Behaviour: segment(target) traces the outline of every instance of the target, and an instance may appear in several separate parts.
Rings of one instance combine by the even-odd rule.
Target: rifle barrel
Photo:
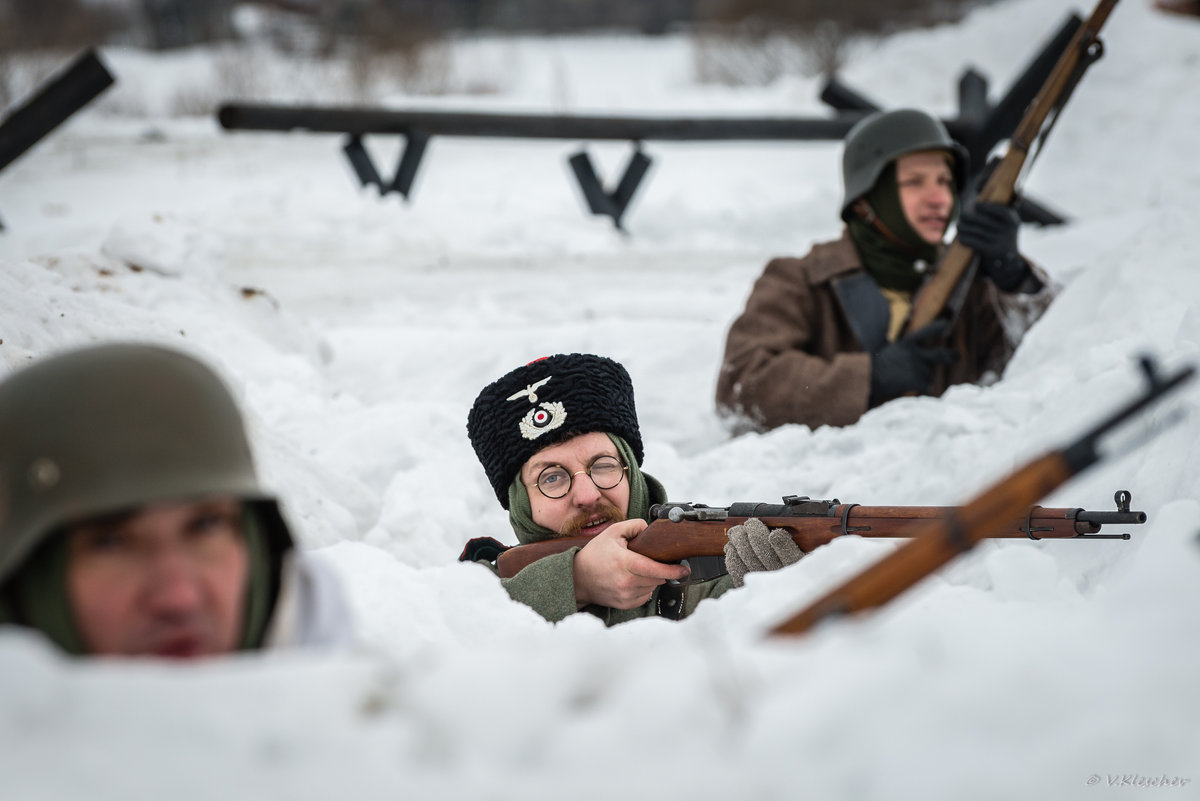
[[[1082,522],[1100,525],[1109,524],[1117,525],[1126,524],[1142,524],[1146,522],[1147,517],[1145,512],[1141,511],[1130,512],[1112,511],[1090,511],[1082,510],[1076,515],[1076,519]]]

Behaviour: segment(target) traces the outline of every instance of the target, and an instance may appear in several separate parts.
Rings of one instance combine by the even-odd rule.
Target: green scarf
[[[666,492],[661,483],[640,469],[631,448],[622,437],[612,434],[607,435],[616,446],[622,462],[628,466],[628,479],[630,483],[630,494],[628,518],[640,518],[648,520],[651,504],[666,502]],[[520,543],[524,544],[555,538],[557,533],[534,522],[528,492],[518,472],[509,488],[509,512],[510,522]]]
[[[890,289],[913,292],[920,286],[924,276],[914,265],[922,260],[929,268],[936,264],[942,246],[925,242],[907,220],[900,202],[894,162],[887,166],[871,191],[864,196],[881,224],[893,235],[894,239],[887,236],[872,223],[856,214],[848,224],[849,234],[857,249],[865,269],[880,286]],[[957,206],[956,201],[951,211],[951,220],[955,217]]]
[[[7,621],[21,624],[40,631],[66,653],[74,655],[83,655],[88,652],[75,625],[66,590],[66,577],[69,554],[67,538],[64,531],[60,530],[51,534],[30,556],[12,577],[5,588],[5,594],[12,600],[11,619]]]
[[[271,597],[276,583],[271,577],[272,565],[262,511],[258,505],[252,502],[245,502],[242,523],[243,533],[247,543],[248,555],[248,583],[245,602],[243,631],[237,650],[255,650],[261,647],[269,624],[269,615],[275,599]]]

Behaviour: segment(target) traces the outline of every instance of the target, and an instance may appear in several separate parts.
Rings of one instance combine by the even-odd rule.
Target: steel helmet
[[[219,494],[265,503],[272,550],[290,547],[293,542],[272,498],[259,486],[240,412],[225,385],[211,369],[188,355],[163,347],[141,344],[107,344],[50,357],[12,375],[0,387],[0,586],[9,580],[41,542],[65,524],[97,515],[121,511],[149,503]]]
[[[956,192],[961,195],[967,183],[968,154],[966,149],[952,139],[941,121],[926,112],[914,109],[875,112],[856,123],[845,138],[842,167],[844,195],[841,210],[842,219],[848,221],[850,208],[857,199],[871,190],[887,165],[898,157],[911,153],[930,150],[944,150],[952,154]]]

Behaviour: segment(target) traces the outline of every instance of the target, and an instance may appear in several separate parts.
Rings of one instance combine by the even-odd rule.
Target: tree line
[[[294,39],[298,30],[309,32],[308,39],[328,48],[341,39],[356,39],[384,49],[394,42],[463,32],[558,33],[616,30],[654,35],[682,29],[743,26],[803,31],[832,26],[847,35],[884,33],[897,28],[945,22],[959,17],[967,8],[988,0],[701,0],[261,0],[253,4],[227,0],[108,0],[7,0],[0,4],[0,49],[7,51],[123,44],[163,50],[231,39],[246,35],[246,20],[268,18],[267,33],[285,31]]]

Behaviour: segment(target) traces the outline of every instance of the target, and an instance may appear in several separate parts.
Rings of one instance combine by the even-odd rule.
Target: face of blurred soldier
[[[205,500],[148,505],[132,513],[96,518],[67,528],[68,546],[67,590],[74,621],[89,652],[96,655],[151,656],[186,659],[231,652],[237,648],[242,629],[249,572],[249,552],[241,530],[242,504],[232,498],[214,498]]]
[[[520,477],[528,492],[534,522],[564,536],[591,535],[599,534],[611,525],[627,518],[630,495],[630,488],[626,469],[622,467],[616,446],[605,433],[594,432],[577,436],[539,451],[522,466]],[[541,485],[554,495],[565,490],[563,497],[550,498],[539,489],[539,476]],[[610,489],[601,489],[596,482],[602,485],[617,482]],[[614,461],[616,465],[615,471],[608,468]]]
[[[901,206],[910,225],[926,243],[935,244],[942,241],[949,223],[955,200],[954,178],[950,162],[952,157],[944,151],[925,151],[901,156],[896,160],[896,176]]]

